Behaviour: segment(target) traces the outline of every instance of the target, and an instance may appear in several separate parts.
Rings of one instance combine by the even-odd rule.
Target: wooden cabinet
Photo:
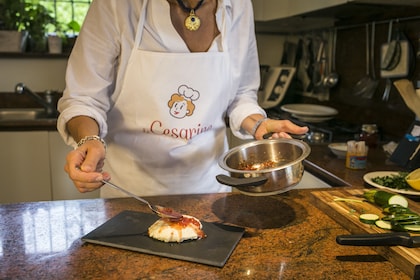
[[[20,131],[18,132],[0,132],[0,176],[1,180],[0,187],[0,203],[10,203],[36,201],[91,198],[99,197],[99,191],[83,194],[79,193],[74,186],[63,169],[66,155],[71,148],[64,144],[57,131]]]

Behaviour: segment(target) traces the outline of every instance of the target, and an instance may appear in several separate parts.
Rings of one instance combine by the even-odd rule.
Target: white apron
[[[147,1],[145,1],[139,22],[134,46],[126,71],[121,93],[108,115],[109,132],[106,138],[108,145],[105,169],[112,175],[112,181],[139,195],[146,196],[166,194],[206,193],[231,191],[229,187],[219,184],[214,177],[218,174],[225,173],[218,165],[217,160],[227,149],[226,131],[224,117],[232,92],[230,63],[227,46],[227,34],[223,34],[226,29],[226,15],[223,16],[222,41],[223,52],[185,53],[169,53],[148,51],[139,49],[143,32]],[[101,197],[120,197],[124,194],[105,186],[101,190]]]

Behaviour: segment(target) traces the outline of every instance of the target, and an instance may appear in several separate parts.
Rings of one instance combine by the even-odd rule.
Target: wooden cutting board
[[[361,196],[365,190],[361,189],[353,189],[344,188],[325,191],[315,191],[311,192],[314,198],[315,205],[334,220],[353,234],[378,233],[391,232],[379,228],[374,225],[368,225],[359,221],[359,215],[363,213],[370,213],[379,215],[380,217],[384,216],[381,208],[374,205],[368,202],[347,202],[333,201],[337,198],[348,198],[362,200]],[[374,246],[373,249],[400,269],[414,279],[420,279],[420,248],[408,248],[400,246]],[[420,214],[420,207],[418,203],[409,200],[409,208],[415,212]]]

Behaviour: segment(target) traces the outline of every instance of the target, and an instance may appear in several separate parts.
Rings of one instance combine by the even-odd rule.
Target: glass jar
[[[359,140],[361,141],[365,141],[366,144],[369,148],[373,148],[377,147],[379,138],[377,125],[375,124],[363,124],[361,130],[361,132],[359,136]]]

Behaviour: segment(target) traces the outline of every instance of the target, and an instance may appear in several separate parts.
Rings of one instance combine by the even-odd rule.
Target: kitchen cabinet
[[[29,132],[1,132],[0,135],[0,176],[1,180],[0,189],[0,203],[9,203],[27,201],[40,201],[52,199],[50,183],[50,170],[48,154],[48,133],[41,131],[33,131]]]
[[[343,4],[350,1],[344,0],[314,0],[310,1],[304,0],[284,0],[280,1],[276,0],[252,0],[254,11],[254,17],[256,21],[265,21],[290,17],[314,11]]]
[[[402,2],[398,0],[314,0],[310,1],[304,0],[284,0],[280,1],[276,0],[252,0],[254,11],[254,16],[256,21],[266,21],[296,16],[314,12],[319,10],[336,7],[347,4],[360,4],[383,5],[395,5],[416,6],[420,5],[420,0],[411,0]]]
[[[320,29],[331,28],[335,26],[351,25],[365,23],[366,19],[384,20],[397,17],[417,16],[420,9],[420,0],[410,0],[406,1],[390,0],[314,0],[310,1],[304,0],[251,0],[254,8],[254,16],[256,23],[256,31],[260,33],[291,33],[302,32]]]
[[[98,191],[84,194],[79,193],[65,173],[63,168],[66,154],[71,148],[64,144],[57,131],[15,131],[11,132],[0,132],[0,152],[1,156],[0,171],[0,177],[3,181],[0,185],[0,203],[9,203],[33,201],[41,201],[70,199],[93,198],[99,197]]]
[[[64,143],[61,137],[57,131],[48,131],[49,143],[49,158],[51,173],[51,181],[52,199],[55,200],[80,199],[95,198],[99,198],[99,191],[97,191],[86,193],[80,193],[74,186],[72,181],[68,178],[68,174],[64,170],[65,159],[67,154],[72,148]]]

